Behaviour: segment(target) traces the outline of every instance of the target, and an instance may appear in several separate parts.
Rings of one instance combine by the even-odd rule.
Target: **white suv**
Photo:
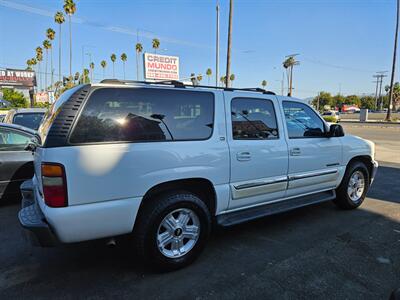
[[[34,151],[35,174],[32,180],[22,184],[23,203],[19,216],[20,223],[37,238],[43,247],[59,243],[71,243],[130,234],[138,254],[148,261],[165,269],[175,269],[191,263],[204,248],[213,224],[226,226],[316,203],[331,200],[342,209],[354,209],[362,203],[376,173],[377,164],[374,160],[374,143],[344,133],[340,124],[329,125],[309,106],[303,102],[292,98],[279,96],[261,89],[228,89],[186,86],[178,82],[150,83],[106,80],[99,84],[78,86],[64,93],[47,114],[40,129],[41,144],[29,147]]]

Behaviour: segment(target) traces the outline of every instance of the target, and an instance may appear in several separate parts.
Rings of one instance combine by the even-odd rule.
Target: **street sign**
[[[148,53],[144,53],[144,61],[145,79],[150,80],[179,80],[179,57],[175,56],[171,56],[163,55]]]

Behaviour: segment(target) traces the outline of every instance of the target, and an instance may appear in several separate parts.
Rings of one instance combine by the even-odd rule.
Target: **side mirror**
[[[338,124],[331,124],[329,128],[329,132],[327,133],[327,137],[341,137],[345,135],[344,131],[342,126]]]
[[[35,151],[37,146],[40,145],[41,141],[40,143],[40,137],[38,135],[34,135],[36,136],[33,136],[29,142],[25,147],[24,150],[33,152]]]

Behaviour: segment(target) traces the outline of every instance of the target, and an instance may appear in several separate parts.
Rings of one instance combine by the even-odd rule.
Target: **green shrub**
[[[327,122],[336,123],[337,121],[337,119],[333,116],[323,116],[323,119]]]
[[[22,92],[15,91],[12,89],[7,88],[3,88],[2,91],[3,95],[3,99],[10,102],[12,107],[19,108],[25,108],[29,106],[29,104],[26,100]]]

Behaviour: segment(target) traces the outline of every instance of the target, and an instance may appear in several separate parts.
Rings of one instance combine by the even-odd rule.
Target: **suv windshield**
[[[14,115],[13,122],[15,124],[30,128],[36,130],[38,129],[43,118],[44,113],[42,112],[33,112],[31,113],[18,113]]]

